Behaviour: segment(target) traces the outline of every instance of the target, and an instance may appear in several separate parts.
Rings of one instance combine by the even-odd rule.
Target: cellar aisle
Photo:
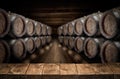
[[[57,40],[54,40],[50,45],[46,46],[44,50],[42,49],[40,49],[39,53],[43,53],[44,51],[44,54],[40,56],[39,60],[37,60],[41,63],[73,63],[72,59],[70,57],[66,51],[65,52],[65,48],[60,45]]]

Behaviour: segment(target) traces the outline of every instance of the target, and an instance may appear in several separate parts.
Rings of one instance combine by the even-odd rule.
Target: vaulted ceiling
[[[97,1],[89,0],[1,0],[0,3],[0,8],[2,8],[8,11],[10,10],[11,11],[25,16],[32,19],[39,21],[48,25],[54,28],[56,28],[61,25],[80,17],[87,15],[91,13],[96,12],[99,10],[99,11],[103,11],[116,7],[118,7],[120,4],[119,0],[107,0],[109,1],[103,0],[95,0]]]

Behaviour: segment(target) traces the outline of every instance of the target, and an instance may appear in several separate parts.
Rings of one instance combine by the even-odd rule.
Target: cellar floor
[[[81,56],[76,53],[77,52],[72,51],[65,47],[61,46],[61,44],[56,40],[53,41],[53,42],[43,48],[41,48],[29,57],[23,62],[28,63],[67,63],[82,62],[86,62],[80,57]]]

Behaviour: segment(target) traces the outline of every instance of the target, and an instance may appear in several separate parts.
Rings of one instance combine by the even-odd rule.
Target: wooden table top
[[[0,64],[0,74],[12,74],[27,75],[96,75],[111,74],[120,74],[120,63],[110,64],[58,64],[60,63],[56,64],[51,64],[40,63],[36,64]]]

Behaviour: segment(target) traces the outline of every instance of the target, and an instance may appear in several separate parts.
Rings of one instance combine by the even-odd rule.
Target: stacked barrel
[[[120,60],[120,26],[120,8],[116,8],[103,12],[97,12],[80,18],[76,19],[75,20],[63,25],[59,27],[58,28],[58,33],[59,37],[58,38],[60,43],[65,46],[77,52],[82,55],[83,55],[84,58],[95,62],[96,58],[101,61],[100,62],[104,63],[108,63],[119,62]]]
[[[51,27],[48,26],[40,22],[30,19],[18,14],[14,13],[6,12],[5,10],[1,9],[0,10],[0,63],[5,62],[10,62],[11,59],[18,61],[21,61],[26,58],[27,55],[30,55],[36,51],[34,50],[41,48],[39,47],[45,46],[45,45],[50,43],[51,41],[51,35],[52,31]]]

